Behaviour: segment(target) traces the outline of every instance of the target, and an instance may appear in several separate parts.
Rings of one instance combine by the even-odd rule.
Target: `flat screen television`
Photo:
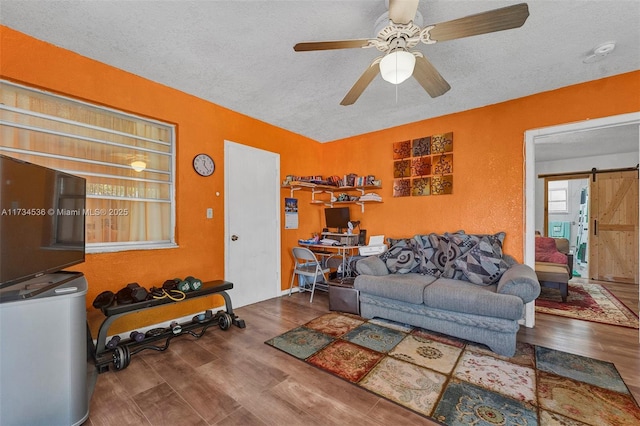
[[[56,272],[85,260],[85,226],[86,182],[83,178],[23,161],[0,154],[0,289],[41,275]]]
[[[338,207],[334,208],[325,208],[325,220],[327,228],[337,228],[339,231],[344,228],[348,228],[348,223],[350,220],[350,212],[348,207]]]

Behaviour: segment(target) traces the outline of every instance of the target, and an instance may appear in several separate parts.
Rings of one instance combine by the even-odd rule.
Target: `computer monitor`
[[[336,208],[325,208],[325,219],[327,228],[336,228],[340,230],[347,227],[350,220],[350,212],[348,207],[340,207]]]

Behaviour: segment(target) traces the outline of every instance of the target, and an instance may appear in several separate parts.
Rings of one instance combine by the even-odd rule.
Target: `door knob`
[[[234,234],[234,235],[231,236],[231,240],[234,241],[238,240],[238,236]]]

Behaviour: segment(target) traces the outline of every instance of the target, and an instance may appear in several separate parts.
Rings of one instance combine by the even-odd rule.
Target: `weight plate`
[[[232,323],[232,319],[230,315],[227,313],[223,313],[219,318],[218,323],[219,327],[223,330],[225,330],[229,329]]]

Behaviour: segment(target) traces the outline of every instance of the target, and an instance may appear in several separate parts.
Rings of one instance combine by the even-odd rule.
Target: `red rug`
[[[537,312],[572,318],[582,320],[614,325],[638,329],[639,325],[638,316],[626,306],[604,287],[598,284],[588,283],[569,283],[569,294],[566,303],[562,302],[559,291],[542,287],[541,294],[535,303]]]

